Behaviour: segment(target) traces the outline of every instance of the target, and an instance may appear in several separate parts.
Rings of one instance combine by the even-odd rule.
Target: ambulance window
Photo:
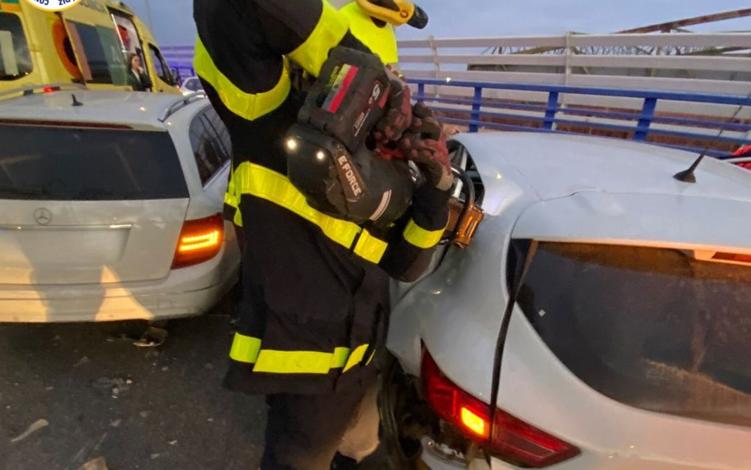
[[[149,48],[152,62],[159,77],[162,81],[171,85],[174,84],[174,81],[169,67],[158,48],[150,44],[149,43]]]
[[[32,62],[22,25],[18,16],[14,14],[0,12],[0,80],[15,80],[31,73],[33,68]]]
[[[98,26],[94,26],[76,22],[68,21],[68,25],[77,55],[86,65],[84,72],[87,82],[120,85],[128,85],[127,68],[124,55],[122,53],[122,47],[114,29]]]

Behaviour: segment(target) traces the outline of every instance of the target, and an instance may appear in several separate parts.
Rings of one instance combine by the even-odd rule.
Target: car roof
[[[185,96],[176,94],[94,90],[81,89],[29,94],[0,101],[0,115],[3,119],[34,120],[91,123],[107,123],[125,125],[141,129],[166,130],[166,124],[161,120],[170,108],[177,109],[182,104],[188,104],[194,101],[208,101],[200,94]],[[83,106],[73,106],[73,95]]]
[[[724,247],[751,253],[751,240],[747,235],[751,230],[751,172],[713,158],[704,160],[695,173],[697,182],[693,184],[676,180],[672,175],[689,167],[697,158],[696,154],[647,144],[613,139],[539,133],[489,133],[458,136],[457,140],[466,146],[477,166],[487,189],[483,206],[493,216],[510,196],[501,190],[512,186],[520,189],[517,207],[519,211],[513,230],[513,237],[539,240],[677,247],[710,251]]]
[[[554,199],[585,191],[593,191],[624,194],[657,194],[707,197],[751,201],[751,172],[708,156],[696,170],[697,184],[687,184],[673,179],[674,174],[689,167],[698,156],[694,153],[643,143],[610,138],[529,132],[525,133],[494,132],[462,135],[456,139],[468,148],[470,155],[501,175],[512,172],[518,183],[531,187],[540,200]]]

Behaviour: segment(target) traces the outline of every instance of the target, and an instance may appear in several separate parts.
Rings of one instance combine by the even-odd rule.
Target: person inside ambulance
[[[357,0],[338,9],[325,0],[194,0],[194,16],[198,33],[195,52],[195,68],[212,103],[230,131],[233,148],[233,167],[226,197],[225,214],[243,233],[243,297],[237,329],[230,351],[230,366],[224,384],[234,391],[266,395],[268,415],[261,469],[325,470],[331,468],[352,468],[378,447],[377,375],[376,356],[383,348],[389,313],[389,277],[412,282],[424,272],[447,224],[449,196],[453,181],[443,130],[426,106],[411,104],[409,87],[394,75],[384,116],[373,129],[372,138],[380,145],[398,149],[422,174],[404,213],[385,224],[357,223],[352,214],[322,212],[289,179],[285,135],[296,122],[310,82],[318,77],[332,50],[343,47],[377,55],[385,65],[398,61],[394,27],[406,24],[424,28],[428,18],[420,8],[405,0]]]

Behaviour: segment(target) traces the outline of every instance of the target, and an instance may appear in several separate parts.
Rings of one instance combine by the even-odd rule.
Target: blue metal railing
[[[729,95],[564,86],[462,81],[450,81],[434,79],[409,79],[417,88],[416,100],[430,103],[432,108],[442,113],[444,122],[467,127],[471,133],[484,128],[501,130],[567,133],[597,132],[601,134],[626,135],[631,139],[696,152],[708,148],[707,154],[717,157],[725,157],[730,149],[751,143],[751,120],[730,120],[717,117],[668,114],[657,112],[659,103],[664,101],[732,106],[751,106],[751,96],[742,97]],[[562,105],[561,100],[565,95],[574,95],[642,99],[641,110],[614,110],[603,107]],[[193,46],[172,46],[163,48],[163,52],[175,74],[183,79],[195,75],[192,62]],[[500,90],[547,93],[547,100],[536,102],[494,99],[483,97],[484,90]],[[467,97],[426,94],[426,86],[450,87],[471,90]],[[721,129],[737,134],[746,133],[744,137],[718,135]],[[670,125],[670,129],[654,127],[654,124]],[[572,117],[588,118],[585,122]],[[442,104],[462,107],[446,107]],[[522,110],[525,114],[513,113]]]
[[[658,103],[663,101],[751,107],[751,96],[742,97],[729,95],[579,87],[551,85],[514,84],[426,79],[409,79],[417,88],[416,101],[430,103],[432,108],[442,113],[444,122],[467,127],[470,132],[477,132],[482,128],[506,130],[566,133],[582,133],[570,129],[575,128],[614,134],[628,134],[630,139],[697,152],[708,148],[707,154],[717,157],[728,155],[728,149],[751,143],[751,120],[733,120],[719,118],[657,113]],[[562,95],[578,95],[642,99],[641,111],[613,111],[604,107],[562,106],[561,101]],[[503,90],[548,93],[546,103],[540,103],[483,98],[483,90]],[[471,97],[443,96],[425,93],[428,86],[451,87],[469,89]],[[599,118],[610,122],[574,120],[566,116],[581,116]],[[743,137],[718,135],[721,129],[730,132],[748,134]],[[671,125],[671,129],[655,128],[655,123]],[[442,107],[441,104],[461,105],[461,108]],[[714,132],[697,132],[696,128],[710,129]],[[513,114],[508,110],[528,112],[525,114]],[[612,121],[627,121],[615,125]]]
[[[162,52],[174,75],[183,79],[195,75],[193,64],[194,46],[166,46],[162,48]]]

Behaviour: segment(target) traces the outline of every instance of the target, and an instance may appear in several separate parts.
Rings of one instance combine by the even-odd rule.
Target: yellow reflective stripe
[[[404,238],[411,244],[422,249],[430,249],[437,245],[440,241],[444,233],[444,229],[429,231],[422,228],[413,220],[410,220],[403,234]]]
[[[237,192],[234,177],[234,168],[231,168],[224,202],[229,205],[235,208],[239,207],[239,199],[237,195]]]
[[[234,226],[235,225],[239,227],[243,227],[243,223],[242,214],[239,208],[235,210],[235,213],[233,219]]]
[[[234,175],[234,170],[232,170],[230,174],[227,190],[225,194],[224,203],[234,208],[233,223],[239,227],[243,227],[242,215],[239,208],[240,204],[240,195],[237,190]]]
[[[224,105],[233,113],[247,120],[252,121],[275,110],[286,100],[291,88],[291,84],[286,64],[282,69],[280,78],[274,87],[267,91],[259,93],[249,93],[242,90],[229,80],[216,66],[201,40],[197,38],[194,55],[194,67],[197,74],[212,85]]]
[[[325,0],[322,0],[323,8],[319,20],[314,29],[302,45],[287,55],[289,58],[299,64],[309,73],[317,77],[323,64],[328,57],[330,50],[339,44],[347,32],[349,27],[347,19]]]
[[[380,261],[387,248],[387,244],[373,236],[366,230],[352,222],[329,216],[320,212],[308,205],[304,195],[289,181],[287,177],[265,167],[248,162],[243,162],[235,171],[235,187],[239,194],[247,194],[264,199],[287,209],[311,223],[319,227],[327,238],[350,250],[359,233],[360,237],[354,252],[362,258],[376,264]]]
[[[396,64],[399,60],[396,34],[392,25],[379,26],[364,11],[355,1],[342,7],[339,11],[348,18],[350,30],[355,37],[370,49],[370,51],[379,56],[379,57],[384,64]]]
[[[344,347],[338,347],[340,348],[335,348],[334,353],[334,357],[332,363],[332,368],[342,368],[347,362],[348,358],[350,355],[350,348]]]
[[[328,374],[333,369],[343,368],[344,373],[363,361],[364,355],[368,348],[368,344],[360,345],[350,353],[350,349],[345,347],[335,348],[333,352],[304,351],[288,351],[261,349],[261,339],[236,333],[233,342],[230,353],[230,358],[235,361],[247,364],[254,364],[253,371],[263,373],[294,374]]]
[[[267,373],[290,374],[328,374],[333,367],[334,354],[332,353],[305,351],[291,351],[261,350],[256,363],[253,369],[254,372]]]
[[[369,346],[368,344],[364,344],[359,346],[350,354],[344,367],[343,372],[346,372],[362,362],[365,354]]]
[[[258,357],[261,346],[261,339],[243,335],[239,333],[235,333],[235,334],[230,352],[230,358],[238,362],[250,364],[255,363]]]
[[[385,253],[388,247],[387,243],[371,235],[367,230],[363,230],[354,249],[354,253],[358,256],[362,258],[373,262],[378,263]]]

